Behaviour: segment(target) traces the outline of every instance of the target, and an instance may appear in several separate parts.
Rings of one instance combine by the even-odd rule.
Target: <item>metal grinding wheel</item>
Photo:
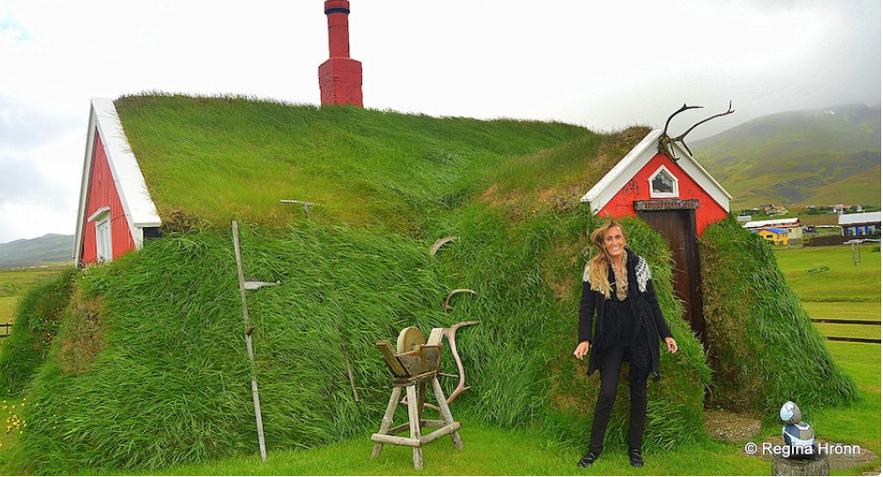
[[[426,343],[423,335],[419,328],[411,326],[413,327],[408,327],[402,330],[399,335],[397,341],[397,352],[400,353],[412,351],[416,347]]]

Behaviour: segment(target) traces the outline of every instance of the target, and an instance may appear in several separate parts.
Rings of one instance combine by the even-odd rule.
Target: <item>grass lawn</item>
[[[417,471],[412,467],[412,449],[398,446],[385,446],[379,458],[371,461],[370,456],[373,445],[367,437],[311,450],[272,452],[264,465],[257,456],[227,460],[209,465],[175,467],[157,472],[163,475],[480,475],[761,475],[769,474],[769,463],[738,455],[739,445],[708,442],[683,448],[678,451],[644,455],[647,465],[640,469],[631,468],[624,450],[609,449],[591,469],[580,469],[575,465],[585,450],[553,447],[531,432],[506,430],[465,420],[462,434],[464,449],[453,449],[447,437],[423,448],[424,471]]]
[[[53,276],[58,273],[63,268],[45,268],[43,269],[5,270],[0,270],[0,297],[12,296],[19,295],[35,283],[49,276]]]
[[[848,246],[811,247],[777,250],[776,255],[778,263],[788,282],[800,298],[805,309],[811,318],[826,319],[872,320],[879,321],[881,316],[880,292],[881,282],[881,253],[873,251],[874,246],[864,245],[862,249],[862,260],[853,265],[852,248]],[[821,323],[815,325],[826,336],[881,339],[881,326]],[[823,267],[828,269],[817,273],[808,273]]]
[[[675,451],[645,454],[647,465],[640,469],[631,468],[622,449],[607,449],[603,457],[590,469],[578,469],[575,464],[585,450],[557,445],[528,430],[512,430],[481,423],[467,416],[459,416],[454,405],[454,417],[463,421],[461,433],[464,449],[453,449],[447,437],[424,447],[424,471],[413,470],[411,448],[386,445],[379,459],[369,459],[373,446],[368,436],[314,449],[271,451],[265,464],[257,454],[198,465],[183,465],[149,471],[154,475],[510,475],[770,475],[770,462],[742,455],[743,443],[727,443],[708,440],[679,448]],[[860,399],[851,406],[818,410],[805,409],[806,420],[812,424],[818,436],[829,441],[860,445],[880,456],[881,349],[879,345],[829,342],[828,346],[838,363],[857,382]],[[4,454],[14,445],[20,426],[7,435],[0,434],[0,473],[3,473]],[[834,470],[833,475],[862,475],[868,472],[879,473],[879,457],[876,463],[845,470]],[[81,475],[144,475],[147,471],[125,472],[114,469],[81,469]],[[4,398],[8,407],[0,411],[0,418],[5,422],[18,412],[9,408],[13,404],[21,410],[21,401]],[[757,442],[780,433],[779,427],[767,425],[752,441]],[[396,424],[404,419],[403,410],[398,411]]]
[[[874,452],[878,457],[875,464],[849,470],[843,475],[861,475],[869,471],[876,475],[880,475],[881,433],[881,345],[875,344],[828,342],[828,347],[837,362],[857,383],[859,399],[849,407],[829,408],[804,413],[804,419],[812,424],[817,436],[826,440],[851,445],[859,445]]]
[[[269,452],[267,463],[262,463],[258,454],[198,465],[187,465],[153,470],[154,475],[517,475],[770,475],[770,462],[741,454],[745,443],[727,443],[710,440],[681,447],[674,451],[645,454],[646,466],[640,469],[631,468],[623,449],[607,449],[600,460],[590,469],[580,469],[575,465],[585,450],[559,446],[530,431],[505,429],[475,421],[466,416],[458,416],[454,405],[454,419],[461,419],[464,426],[461,432],[464,449],[453,449],[447,437],[424,447],[424,471],[414,471],[411,448],[387,445],[378,459],[370,460],[372,445],[368,436],[314,449]],[[806,420],[812,424],[818,436],[829,441],[860,445],[880,456],[880,345],[829,342],[828,346],[837,361],[858,384],[860,400],[851,406],[819,410],[805,410]],[[867,472],[879,472],[879,458],[876,463],[845,470],[833,470],[833,475],[861,475]],[[757,442],[780,433],[780,427],[767,425],[751,442]],[[83,474],[123,475],[127,473],[109,469],[83,469]],[[396,424],[403,420],[404,413],[399,409]]]
[[[812,318],[862,320],[870,320],[879,321],[881,318],[881,309],[879,303],[869,302],[812,302],[802,301],[804,308]]]
[[[18,298],[17,296],[12,296],[8,297],[0,297],[0,324],[5,323],[10,323],[13,321],[13,317],[15,308]]]
[[[833,324],[831,323],[816,323],[815,325],[825,337],[831,337],[858,338],[873,339],[881,339],[881,327],[874,325]]]
[[[46,269],[6,270],[0,270],[0,323],[11,323],[19,296],[36,283],[42,280],[56,275],[60,272],[61,268],[48,268]]]
[[[862,261],[853,264],[851,247],[844,246],[808,247],[800,249],[779,249],[776,254],[779,265],[792,289],[797,293],[811,318],[865,320],[879,321],[881,317],[880,252],[873,252],[873,246],[862,246]],[[858,444],[880,455],[881,435],[881,344],[844,343],[827,341],[827,345],[835,360],[855,381],[859,390],[859,401],[848,407],[823,409],[805,417],[814,427],[818,436],[848,444]],[[873,325],[851,325],[820,323],[815,325],[826,336],[870,338],[881,339],[881,327]],[[828,266],[828,270],[813,274],[807,271]],[[874,469],[866,469],[880,473],[879,460]]]
[[[848,302],[861,301],[876,302],[879,312],[881,281],[881,252],[873,252],[873,246],[864,245],[862,249],[862,261],[854,265],[850,246],[813,247],[781,249],[776,252],[778,263],[788,282],[803,302]],[[812,274],[808,271],[827,266],[827,270]]]

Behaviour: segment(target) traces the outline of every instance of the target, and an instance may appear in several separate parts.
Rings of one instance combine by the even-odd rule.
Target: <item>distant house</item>
[[[743,225],[743,228],[750,229],[753,233],[770,227],[786,230],[788,234],[788,240],[792,242],[802,242],[803,238],[803,229],[798,218],[793,218],[776,219],[761,221],[752,221]]]
[[[129,251],[139,249],[144,239],[159,235],[161,221],[147,188],[142,173],[129,145],[112,101],[108,99],[93,99],[91,105],[85,155],[82,176],[73,257],[78,266],[112,260]]]
[[[778,205],[771,205],[763,208],[764,215],[773,216],[783,216],[788,214],[788,210],[784,206]]]
[[[831,206],[832,212],[832,213],[839,214],[843,214],[848,212],[851,207],[850,205],[837,204]]]
[[[845,214],[838,216],[838,224],[841,228],[841,235],[844,237],[857,238],[865,238],[873,236],[881,230],[881,212],[873,212],[869,213]]]
[[[783,246],[788,245],[788,238],[789,232],[788,230],[772,227],[764,228],[752,231],[752,232],[757,234],[766,240],[773,242],[776,245],[781,245]]]
[[[669,243],[675,263],[673,269],[676,295],[685,303],[686,319],[700,336],[704,333],[705,323],[702,311],[702,287],[699,261],[698,238],[708,225],[724,219],[729,213],[730,194],[679,144],[673,144],[675,160],[660,152],[659,147],[664,130],[658,129],[652,131],[624,157],[584,195],[581,201],[588,204],[595,215],[617,217],[636,216],[659,232]]]

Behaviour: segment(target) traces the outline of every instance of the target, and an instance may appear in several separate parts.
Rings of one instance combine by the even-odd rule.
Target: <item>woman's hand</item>
[[[582,360],[584,356],[588,353],[590,346],[589,341],[584,341],[579,343],[574,352],[573,355],[577,358]]]
[[[677,352],[678,348],[676,341],[671,337],[666,337],[665,340],[664,340],[667,346],[668,351],[673,354]]]

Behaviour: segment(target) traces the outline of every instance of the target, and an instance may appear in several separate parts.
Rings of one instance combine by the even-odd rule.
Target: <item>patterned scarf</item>
[[[622,258],[622,272],[620,272],[618,268],[611,264],[615,277],[615,288],[617,299],[620,301],[624,301],[628,296],[628,274],[627,267],[628,253],[623,249]]]

